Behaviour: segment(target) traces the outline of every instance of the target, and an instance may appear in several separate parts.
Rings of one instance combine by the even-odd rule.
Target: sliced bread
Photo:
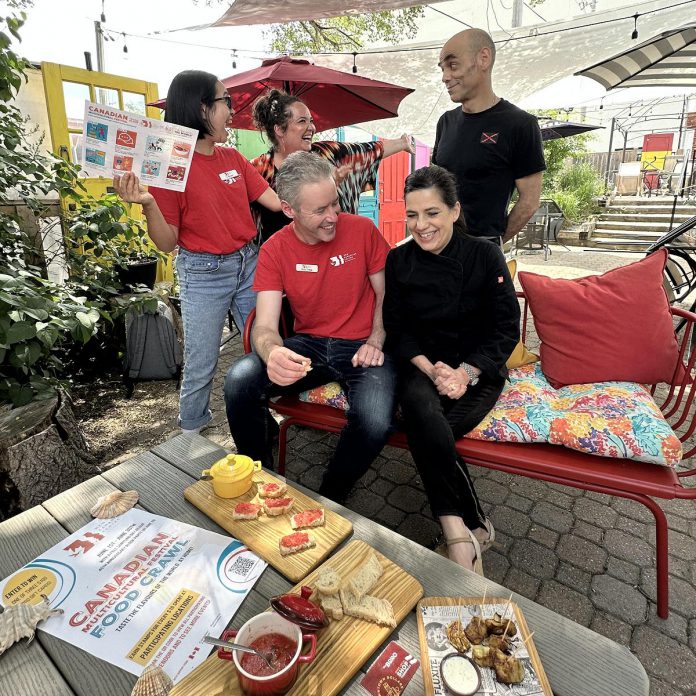
[[[391,603],[387,600],[368,595],[358,598],[348,590],[342,588],[340,591],[340,597],[344,613],[347,615],[382,625],[392,627],[396,627],[396,621]]]
[[[290,521],[292,528],[295,529],[310,528],[324,525],[325,518],[323,508],[302,511],[291,516]]]
[[[281,481],[276,482],[264,483],[258,485],[258,493],[261,498],[279,498],[284,495],[287,490],[287,484]]]
[[[328,595],[318,592],[318,600],[326,615],[335,620],[341,620],[344,615],[343,607],[340,598],[338,594]]]
[[[383,568],[378,558],[374,552],[371,552],[366,561],[353,572],[345,581],[342,586],[358,599],[368,594],[376,585],[383,573]]]
[[[279,539],[279,550],[282,556],[286,556],[295,553],[312,548],[317,544],[314,538],[309,532],[294,532]]]
[[[267,515],[272,516],[278,516],[287,513],[292,507],[294,502],[294,498],[266,498],[263,502],[264,509]]]
[[[240,502],[235,505],[232,512],[233,519],[238,520],[246,520],[257,519],[262,509],[262,505],[249,502]]]
[[[318,592],[325,596],[330,595],[336,596],[339,591],[341,583],[341,576],[332,568],[327,565],[318,575],[314,584]]]

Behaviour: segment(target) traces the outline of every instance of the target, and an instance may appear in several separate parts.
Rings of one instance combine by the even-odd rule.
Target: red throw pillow
[[[668,301],[663,285],[663,271],[669,254],[663,249],[639,261],[603,274],[571,280],[555,279],[529,272],[519,272],[519,279],[529,302],[541,344],[541,367],[548,380],[557,388],[564,385],[612,381],[627,381],[648,384],[672,381],[678,359],[678,347]]]

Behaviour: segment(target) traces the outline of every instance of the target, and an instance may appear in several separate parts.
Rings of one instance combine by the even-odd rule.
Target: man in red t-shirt
[[[385,443],[392,420],[394,402],[395,370],[382,350],[385,335],[382,323],[382,301],[384,293],[384,269],[388,245],[372,222],[363,217],[340,212],[332,165],[311,152],[297,152],[287,157],[277,176],[277,190],[285,214],[293,220],[261,246],[254,285],[257,294],[256,319],[251,337],[255,352],[243,357],[230,368],[225,378],[225,397],[229,426],[238,451],[273,469],[270,426],[276,425],[267,409],[268,398],[286,393],[297,393],[335,380],[342,384],[348,400],[347,422],[318,492],[342,502],[358,479],[364,474]],[[295,317],[294,335],[283,340],[278,331],[284,293]]]

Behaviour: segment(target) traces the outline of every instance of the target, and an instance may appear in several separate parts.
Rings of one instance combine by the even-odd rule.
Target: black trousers
[[[398,397],[410,450],[422,480],[434,516],[453,515],[462,517],[467,527],[471,529],[484,526],[485,517],[465,463],[456,453],[455,441],[476,427],[493,407],[502,391],[505,381],[502,377],[493,380],[482,375],[476,386],[468,388],[464,395],[456,400],[439,395],[435,386],[425,374],[410,364],[399,372]]]

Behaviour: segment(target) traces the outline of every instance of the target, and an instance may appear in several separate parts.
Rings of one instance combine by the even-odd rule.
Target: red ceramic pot
[[[218,649],[218,655],[221,659],[232,660],[236,669],[242,691],[249,696],[279,696],[288,692],[296,681],[301,663],[309,663],[314,660],[316,653],[316,636],[312,634],[303,634],[298,626],[274,612],[266,612],[250,619],[237,631],[225,631],[222,636],[222,640],[233,640],[238,643],[248,646],[262,636],[270,634],[279,634],[288,638],[294,646],[293,656],[285,668],[269,676],[257,676],[246,671],[241,664],[242,653],[221,648]],[[310,644],[310,652],[306,655],[301,654],[303,646],[307,640]]]

